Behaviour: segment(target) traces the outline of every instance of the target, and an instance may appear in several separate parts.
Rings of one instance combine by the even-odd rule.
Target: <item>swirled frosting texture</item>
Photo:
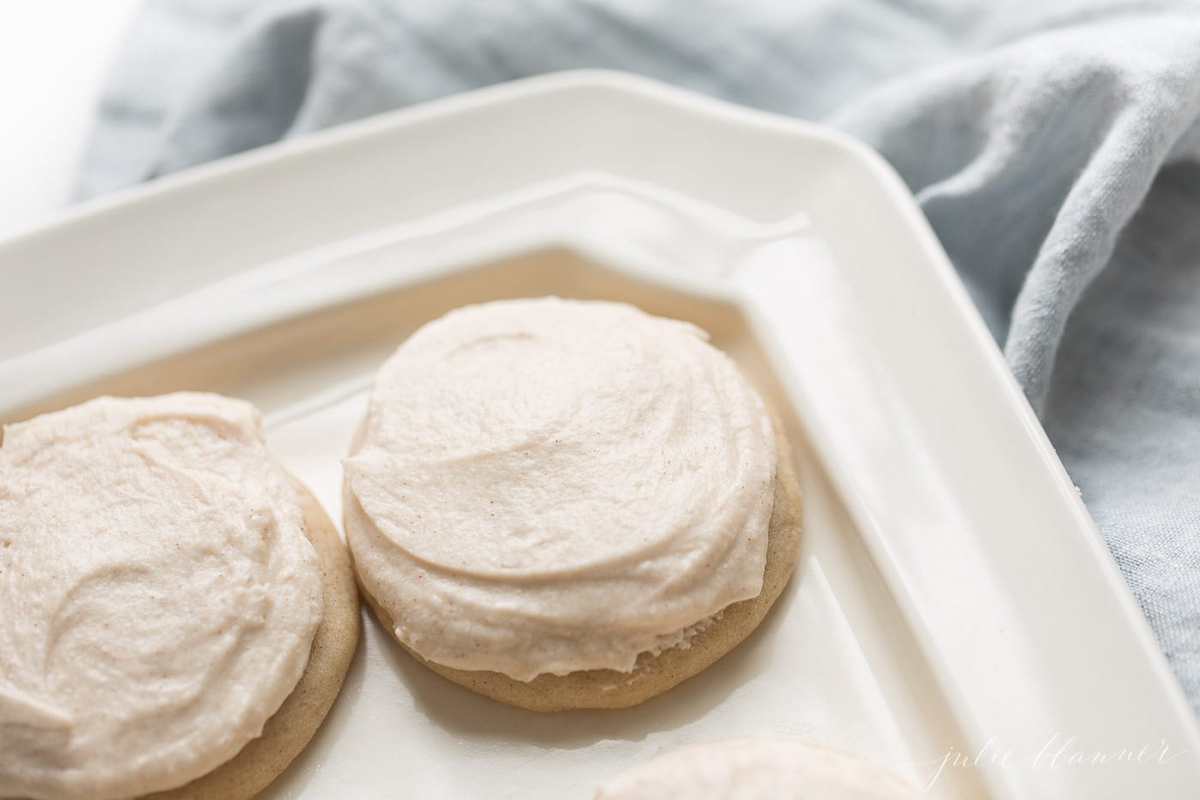
[[[682,322],[653,317],[627,305],[548,298],[491,303],[459,309],[417,331],[380,370],[356,450],[346,462],[347,535],[362,582],[393,619],[398,638],[430,661],[455,668],[498,671],[520,680],[599,667],[630,672],[639,653],[679,643],[684,630],[736,601],[751,598],[761,591],[776,460],[771,424],[760,399],[726,356],[709,345],[702,330]]]
[[[248,404],[212,395],[179,394],[143,399],[103,398],[6,428],[0,455],[0,797],[110,798],[135,796],[182,784],[221,765],[257,735],[300,679],[322,611],[321,583],[314,550],[304,535],[302,514],[289,479],[264,448],[257,412]]]
[[[844,754],[787,740],[739,740],[686,747],[659,757],[607,782],[595,795],[595,800],[657,800],[677,797],[692,800],[916,800],[918,794],[913,786],[875,765]]]

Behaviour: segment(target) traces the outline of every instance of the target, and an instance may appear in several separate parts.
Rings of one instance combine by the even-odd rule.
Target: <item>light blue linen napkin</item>
[[[1193,704],[1200,711],[1200,163],[1200,6],[1189,3],[1081,2],[990,3],[943,0],[786,2],[697,0],[597,0],[573,3],[387,2],[383,0],[150,0],[133,27],[101,103],[95,135],[81,173],[80,195],[90,196],[215,158],[393,108],[508,79],[567,68],[604,67],[633,71],[756,107],[834,124],[879,148],[912,188],[1041,418]]]

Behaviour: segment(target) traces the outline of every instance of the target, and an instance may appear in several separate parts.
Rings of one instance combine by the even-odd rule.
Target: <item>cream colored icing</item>
[[[794,741],[764,739],[731,741],[685,747],[654,759],[607,782],[596,793],[595,800],[658,800],[675,797],[693,800],[915,800],[918,796],[915,787],[877,766],[848,755]]]
[[[631,671],[638,654],[685,641],[682,632],[734,602],[755,597],[762,586],[776,459],[771,423],[761,400],[727,357],[708,344],[705,332],[684,322],[652,317],[629,305],[544,298],[490,303],[458,309],[418,330],[380,369],[356,449],[345,463],[348,541],[362,582],[395,622],[397,638],[431,661],[460,669],[498,671],[519,680],[596,668]]]
[[[104,398],[6,427],[0,453],[0,797],[111,798],[136,796],[186,783],[227,761],[255,736],[295,686],[303,672],[322,611],[321,583],[315,551],[304,535],[302,511],[286,472],[266,452],[258,413],[246,403],[213,395],[177,394],[145,399]]]

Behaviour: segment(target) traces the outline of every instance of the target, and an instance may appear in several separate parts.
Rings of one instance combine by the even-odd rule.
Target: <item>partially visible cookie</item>
[[[876,765],[846,754],[792,740],[747,739],[685,747],[658,757],[609,780],[598,789],[594,800],[658,800],[677,797],[692,800],[892,800],[916,800],[918,793],[914,786]]]
[[[358,598],[349,559],[335,528],[311,494],[288,474],[267,449],[259,414],[249,403],[213,394],[179,393],[147,398],[102,398],[6,427],[0,447],[0,778],[0,796],[63,800],[108,800],[147,796],[162,798],[251,798],[283,771],[316,731],[341,687],[359,636]]]

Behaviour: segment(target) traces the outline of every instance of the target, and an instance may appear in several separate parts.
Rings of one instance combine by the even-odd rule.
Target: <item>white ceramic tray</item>
[[[271,797],[588,797],[602,778],[680,744],[749,735],[799,736],[858,753],[907,775],[940,798],[1188,798],[1200,787],[1200,737],[1193,717],[1065,473],[909,194],[888,167],[867,149],[822,128],[733,107],[620,74],[573,73],[510,84],[385,116],[192,171],[79,209],[60,222],[0,245],[0,420],[10,420],[103,393],[149,393],[196,387],[246,397],[267,411],[270,444],[338,517],[340,466],[374,366],[414,328],[454,306],[494,298],[548,293],[621,299],[700,323],[785,410],[806,492],[804,554],[792,586],[759,632],[716,666],[667,695],[632,710],[539,716],[494,704],[440,680],[393,647],[372,619],[340,700],[313,745],[268,793]]]

